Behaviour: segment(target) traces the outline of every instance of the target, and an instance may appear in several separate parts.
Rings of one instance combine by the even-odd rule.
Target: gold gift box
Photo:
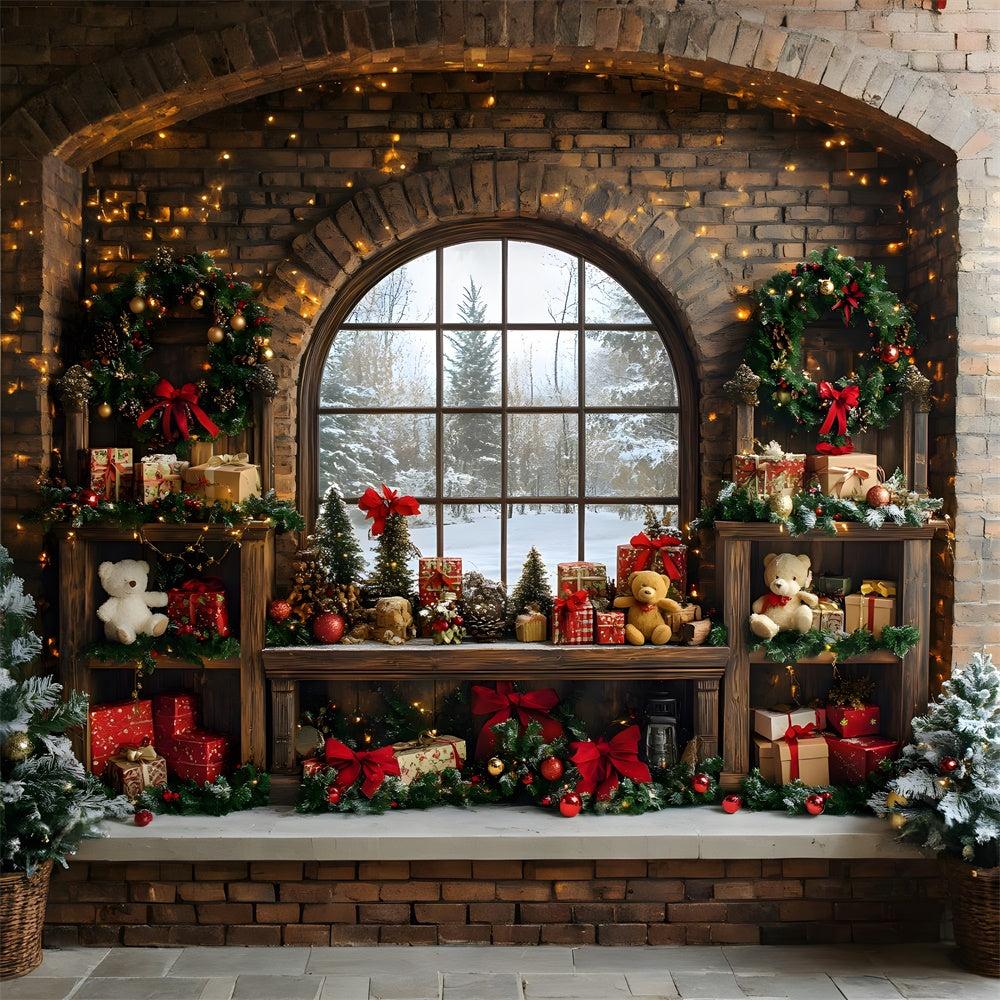
[[[837,455],[810,455],[807,461],[807,471],[817,479],[824,494],[845,499],[864,499],[871,487],[879,484],[877,454],[853,452],[847,454]]]
[[[806,786],[829,785],[829,749],[825,738],[821,735],[798,738],[797,742],[798,774],[794,774],[792,745],[784,739],[771,741],[756,735],[754,739],[759,757],[759,768],[765,780],[785,784],[799,777]]]

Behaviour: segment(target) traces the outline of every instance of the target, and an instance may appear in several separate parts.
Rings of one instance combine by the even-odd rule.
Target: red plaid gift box
[[[594,643],[594,611],[586,591],[580,590],[574,593],[566,589],[564,597],[555,600],[551,618],[552,642],[557,645],[589,645]]]
[[[226,638],[230,633],[224,585],[219,578],[208,578],[203,580],[188,580],[176,588],[168,590],[167,615],[179,634],[192,634],[204,640],[215,634]]]
[[[109,759],[114,756],[122,745],[140,746],[145,741],[153,742],[154,738],[154,722],[152,701],[148,699],[123,701],[94,706],[88,712],[90,739],[90,769],[97,776],[103,775]]]
[[[131,498],[133,494],[133,448],[91,448],[89,452],[89,479],[91,489],[101,497],[111,501],[118,501]]]
[[[860,784],[886,759],[894,759],[899,755],[900,743],[879,735],[842,738],[827,734],[826,738],[829,749],[830,771],[830,782],[836,784]]]
[[[426,733],[411,741],[392,744],[393,754],[400,768],[400,777],[404,784],[409,784],[423,774],[442,771],[448,768],[461,768],[466,755],[466,743],[464,739],[448,735],[434,735]]]
[[[827,708],[827,718],[829,726],[837,732],[841,737],[856,737],[878,733],[880,726],[880,710],[878,705],[867,705],[861,708],[854,708],[833,704],[829,704]]]
[[[167,784],[167,764],[165,758],[156,752],[153,746],[123,746],[119,748],[118,753],[107,761],[107,775],[112,786],[130,799],[136,798],[144,788]]]
[[[591,601],[607,600],[607,570],[605,565],[597,562],[578,561],[574,562],[558,563],[557,568],[557,592],[562,593],[567,586],[573,592],[584,590]]]
[[[614,644],[612,645],[624,644],[625,640],[624,632],[625,620],[625,612],[617,611],[597,611],[595,615],[596,642],[600,645]]]
[[[776,442],[772,441],[759,453],[744,453],[733,456],[733,479],[736,486],[743,487],[760,498],[767,498],[778,491],[793,494],[802,492],[806,458],[805,454],[784,453]]]
[[[687,547],[672,535],[662,535],[656,538],[649,538],[643,531],[631,538],[629,544],[617,546],[617,587],[619,593],[626,593],[629,575],[633,572],[651,570],[668,576],[674,589],[681,595],[685,595],[687,591]]]

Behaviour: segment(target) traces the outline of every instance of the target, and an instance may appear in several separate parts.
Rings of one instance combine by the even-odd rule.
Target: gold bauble
[[[12,761],[21,761],[28,757],[34,750],[34,745],[27,732],[16,731],[9,736],[3,746],[2,754],[3,758]]]
[[[775,398],[780,405],[786,405],[790,402],[792,397],[790,390],[784,389],[778,389],[775,393]]]
[[[225,334],[221,327],[214,325],[207,330],[207,335],[209,342],[216,344],[220,343],[224,340]]]
[[[828,278],[821,280],[818,287],[821,293],[825,295],[830,295],[834,293],[835,286],[832,280]]]
[[[499,757],[492,757],[487,764],[487,770],[490,775],[495,777],[501,775],[504,770],[504,763]]]
[[[205,301],[201,294],[195,294],[190,301],[192,308],[199,310],[203,308]]]
[[[245,329],[247,320],[242,313],[237,312],[230,318],[229,323],[230,327],[235,331],[241,331]]]
[[[106,402],[102,402],[97,408],[97,412],[99,416],[106,419],[110,417],[113,411],[111,405]]]
[[[769,499],[769,507],[771,511],[786,520],[791,514],[793,510],[793,500],[790,495],[783,493],[774,493]]]
[[[140,296],[134,296],[129,303],[129,309],[135,314],[140,314],[146,309],[146,300]]]
[[[886,804],[887,808],[904,807],[908,805],[908,800],[894,791],[889,791],[886,797]],[[907,817],[897,814],[890,814],[890,822],[892,827],[897,829],[905,825],[907,821]]]
[[[264,361],[270,361],[274,356],[274,351],[269,347],[262,348],[260,353],[261,357]]]

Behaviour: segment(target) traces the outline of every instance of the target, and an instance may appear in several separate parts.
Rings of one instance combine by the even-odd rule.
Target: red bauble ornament
[[[579,813],[582,807],[582,801],[579,794],[574,791],[568,791],[561,797],[559,807],[562,815],[568,817],[574,817]]]
[[[887,487],[881,484],[876,484],[869,489],[866,494],[866,501],[869,506],[873,508],[878,508],[887,505],[891,499],[891,495]]]
[[[91,490],[82,490],[80,496],[81,501],[88,507],[92,509],[98,507],[99,499],[98,494]]]
[[[822,794],[810,794],[805,801],[805,806],[808,813],[812,815],[820,815],[825,810],[826,802]]]
[[[880,359],[887,364],[893,364],[897,362],[899,358],[899,348],[892,344],[887,344],[882,347],[880,354]]]
[[[742,805],[742,800],[740,796],[734,793],[732,793],[725,796],[722,801],[722,807],[727,814],[732,814],[738,811]]]
[[[940,765],[942,772],[950,773],[956,770],[959,766],[959,762],[957,759],[950,757],[942,758]]]
[[[551,796],[546,795],[540,799],[540,804],[543,806],[550,806],[552,802]]]
[[[823,800],[825,802],[829,801],[832,797],[833,792],[825,791],[824,792],[818,793]]]
[[[562,777],[564,770],[563,762],[558,758],[553,756],[543,759],[540,764],[539,770],[543,778],[547,780],[554,781]]]
[[[280,624],[287,620],[291,614],[292,608],[290,604],[284,600],[275,600],[271,602],[269,609],[269,615],[274,622]]]
[[[710,786],[711,782],[709,775],[702,773],[695,773],[691,780],[691,784],[694,791],[700,794],[707,792]]]
[[[345,623],[343,617],[330,611],[317,616],[313,623],[312,628],[313,635],[320,643],[329,644],[338,642],[343,636],[345,629]]]
[[[153,819],[153,813],[147,809],[140,809],[135,812],[134,817],[134,823],[138,826],[147,826]]]
[[[338,804],[341,798],[341,789],[335,785],[327,786],[327,799],[330,804]]]
[[[533,774],[527,773],[522,776],[521,781],[525,786],[529,786],[533,783],[534,779]]]

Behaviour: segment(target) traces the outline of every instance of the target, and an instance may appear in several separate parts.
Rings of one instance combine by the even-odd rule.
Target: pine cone
[[[104,325],[95,330],[92,339],[91,350],[94,357],[103,360],[110,360],[118,357],[121,350],[121,340],[117,331],[108,325]]]
[[[506,592],[504,583],[489,581],[476,571],[465,574],[463,581],[463,595],[459,608],[469,638],[482,642],[493,642],[501,639],[506,627]]]

